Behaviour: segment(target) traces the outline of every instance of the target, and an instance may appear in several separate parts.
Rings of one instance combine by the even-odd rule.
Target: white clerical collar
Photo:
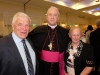
[[[56,25],[52,26],[48,24],[48,26],[52,28],[53,29],[58,26]]]

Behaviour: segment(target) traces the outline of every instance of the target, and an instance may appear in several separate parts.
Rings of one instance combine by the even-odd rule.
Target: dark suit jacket
[[[0,75],[27,75],[26,72],[23,62],[17,47],[13,39],[11,34],[7,36],[5,36],[5,37],[0,39]]]
[[[100,28],[97,28],[96,30],[90,33],[90,43],[93,47],[95,57],[100,57]]]

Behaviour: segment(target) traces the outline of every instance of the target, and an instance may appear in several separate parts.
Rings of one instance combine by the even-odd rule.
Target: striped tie
[[[25,40],[22,40],[22,41],[24,48],[27,60],[28,66],[28,71],[30,75],[34,75],[34,71],[31,58],[30,55],[30,54],[26,45]]]

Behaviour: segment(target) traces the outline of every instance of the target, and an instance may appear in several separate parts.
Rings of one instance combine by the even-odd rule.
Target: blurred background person
[[[82,35],[80,40],[82,40],[85,44],[86,42],[86,40],[84,32],[82,32]]]
[[[94,74],[96,75],[100,75],[100,74],[98,74],[99,69],[100,65],[100,18],[99,21],[98,19],[96,23],[97,29],[90,33],[90,43],[93,47],[94,54],[94,58],[95,62],[94,60],[95,64],[95,69]]]
[[[79,27],[75,27],[75,26],[71,28],[69,32],[69,37],[70,37],[72,41],[69,42],[67,50],[66,50],[64,55],[65,67],[65,75],[89,75],[90,74],[92,70],[94,65],[94,61],[92,60],[94,59],[93,55],[93,51],[92,46],[88,44],[81,41],[80,41],[82,34],[81,29]]]
[[[66,25],[66,29],[69,31],[70,30],[70,26],[68,25]]]
[[[88,25],[86,34],[85,35],[86,43],[90,44],[90,33],[91,33],[93,29],[92,25]]]

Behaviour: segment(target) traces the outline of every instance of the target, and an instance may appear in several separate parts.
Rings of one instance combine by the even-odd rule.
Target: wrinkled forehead
[[[49,10],[48,8],[47,14],[55,14],[59,15],[59,10],[56,8],[50,8]]]

